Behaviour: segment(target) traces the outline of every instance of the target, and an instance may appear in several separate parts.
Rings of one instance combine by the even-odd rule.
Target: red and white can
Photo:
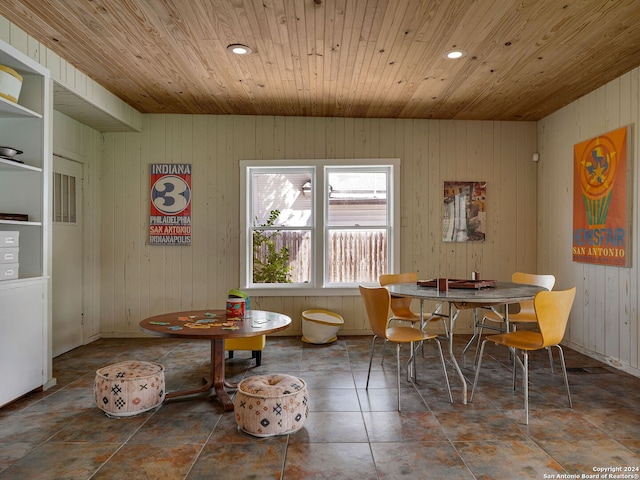
[[[244,318],[245,314],[245,299],[241,298],[228,298],[226,304],[226,314],[227,318]]]

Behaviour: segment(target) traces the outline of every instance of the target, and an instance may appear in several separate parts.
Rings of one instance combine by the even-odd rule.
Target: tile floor
[[[515,392],[511,388],[507,350],[489,344],[473,404],[461,404],[461,386],[449,366],[455,404],[449,404],[435,348],[428,345],[418,363],[418,382],[414,387],[402,377],[402,413],[396,412],[396,387],[394,349],[388,346],[385,364],[381,366],[380,348],[375,358],[370,389],[365,389],[371,337],[341,337],[333,345],[308,345],[293,337],[273,337],[268,340],[261,367],[252,368],[251,352],[236,352],[235,358],[227,361],[227,376],[236,382],[246,375],[280,372],[294,374],[306,380],[312,407],[304,428],[291,435],[261,439],[237,431],[233,414],[223,412],[218,403],[204,398],[167,402],[159,410],[124,419],[109,419],[94,405],[93,384],[96,368],[130,358],[164,363],[168,390],[197,385],[207,371],[208,342],[170,339],[102,339],[54,359],[54,371],[58,384],[48,391],[34,393],[0,409],[0,478],[19,479],[379,479],[521,479],[579,478],[607,467],[631,468],[636,478],[640,464],[640,380],[572,351],[566,351],[574,409],[568,407],[561,374],[551,375],[546,352],[531,357],[530,426],[523,425],[523,398],[520,384]],[[460,353],[466,337],[457,335],[455,349]],[[465,367],[465,374],[471,379],[474,370]]]

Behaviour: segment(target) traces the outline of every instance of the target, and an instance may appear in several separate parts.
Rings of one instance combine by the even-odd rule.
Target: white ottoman
[[[235,417],[239,428],[249,434],[259,437],[266,437],[293,433],[302,428],[308,416],[309,410],[308,394],[306,384],[303,380],[293,376],[282,374],[273,374],[248,377],[240,382],[234,400]]]
[[[139,414],[159,406],[164,400],[165,394],[164,366],[156,363],[141,361],[126,361],[107,366],[97,370],[94,385],[94,393],[97,406],[109,416],[120,417],[125,417]]]

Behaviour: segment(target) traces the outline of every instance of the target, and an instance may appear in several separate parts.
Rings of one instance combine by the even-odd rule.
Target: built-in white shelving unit
[[[49,340],[50,310],[49,304],[50,280],[51,223],[49,209],[51,166],[51,82],[48,70],[10,45],[0,41],[0,63],[15,70],[24,77],[18,104],[0,97],[0,146],[8,146],[24,151],[17,157],[23,164],[0,157],[0,213],[28,214],[28,221],[0,220],[0,233],[17,232],[19,255],[18,278],[0,280],[0,378],[4,379],[0,393],[0,406],[46,384],[50,379],[50,344]]]

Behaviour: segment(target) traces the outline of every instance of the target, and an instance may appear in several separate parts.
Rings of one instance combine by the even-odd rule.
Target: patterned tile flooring
[[[513,392],[507,350],[488,344],[474,403],[462,404],[460,382],[448,366],[455,403],[449,403],[435,349],[428,344],[418,362],[418,383],[407,383],[404,372],[401,389],[403,412],[396,412],[396,386],[394,348],[388,347],[383,366],[379,347],[375,356],[370,389],[365,389],[371,337],[342,337],[330,345],[308,345],[293,337],[273,337],[268,339],[261,367],[254,367],[249,352],[237,352],[234,359],[227,360],[227,376],[233,381],[259,373],[290,373],[306,380],[312,409],[303,429],[289,436],[254,438],[237,430],[233,414],[223,412],[218,402],[203,397],[167,402],[156,411],[121,419],[108,418],[94,405],[93,384],[96,368],[127,359],[157,361],[165,365],[168,391],[197,385],[208,369],[208,342],[153,338],[137,339],[102,339],[54,359],[55,387],[47,391],[33,393],[0,409],[0,479],[384,479],[515,479],[590,478],[601,468],[629,468],[628,477],[601,476],[596,478],[638,478],[640,463],[640,380],[568,349],[566,353],[574,409],[569,409],[561,374],[551,375],[546,352],[530,357],[530,426],[525,426],[521,384]],[[456,336],[455,351],[461,352],[466,337]],[[469,380],[473,376],[471,365],[463,370]]]

